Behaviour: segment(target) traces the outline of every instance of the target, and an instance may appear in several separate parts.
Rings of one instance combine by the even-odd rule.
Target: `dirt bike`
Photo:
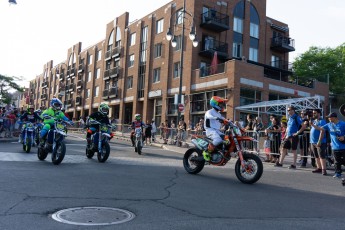
[[[26,126],[24,130],[24,134],[22,142],[23,146],[23,150],[27,153],[29,153],[31,149],[31,148],[34,144],[34,135],[35,127],[33,123],[29,122],[24,122],[22,123],[27,125]]]
[[[94,155],[95,152],[97,152],[97,158],[99,162],[104,163],[108,158],[110,154],[110,147],[109,142],[110,140],[113,136],[113,134],[108,134],[109,129],[113,129],[113,126],[109,124],[104,124],[99,122],[95,120],[90,120],[89,123],[90,124],[98,125],[98,131],[94,133],[91,137],[91,143],[92,143],[90,147],[86,147],[86,154],[87,158],[91,159]]]
[[[40,132],[43,126],[42,123],[36,123],[35,130],[35,139],[34,141],[38,147],[39,144],[39,138]]]
[[[48,153],[52,153],[51,157],[52,161],[53,164],[56,165],[60,164],[63,160],[65,156],[66,150],[66,146],[64,142],[64,138],[68,135],[65,132],[65,128],[67,124],[69,124],[70,123],[62,120],[55,120],[53,125],[52,125],[50,130],[49,130],[47,135],[47,139],[44,144],[44,147],[38,146],[38,150],[37,155],[39,160],[45,160],[48,154]],[[48,116],[44,116],[46,120],[47,119],[51,119],[53,117]]]
[[[228,144],[223,144],[222,149],[216,149],[211,155],[210,161],[205,161],[202,152],[208,148],[208,145],[212,143],[212,139],[205,137],[196,135],[192,137],[192,142],[196,147],[188,149],[184,155],[183,164],[186,171],[191,174],[197,174],[204,168],[205,164],[208,164],[216,166],[224,166],[233,157],[238,157],[238,158],[235,164],[235,173],[237,178],[243,183],[248,184],[252,184],[258,181],[262,175],[263,171],[263,165],[261,159],[256,155],[245,151],[243,147],[244,142],[249,141],[255,141],[255,139],[251,137],[242,135],[243,131],[234,124],[230,122],[229,125],[229,129],[225,133],[224,140],[226,140]]]

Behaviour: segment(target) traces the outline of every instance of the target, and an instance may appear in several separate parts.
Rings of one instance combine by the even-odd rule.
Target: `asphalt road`
[[[85,157],[85,142],[71,137],[67,142],[67,154],[61,165],[56,166],[51,163],[49,154],[46,161],[39,161],[36,156],[36,148],[29,154],[23,153],[21,145],[14,143],[0,143],[0,229],[22,230],[53,229],[290,229],[345,229],[345,187],[341,186],[340,181],[328,176],[316,175],[310,172],[311,168],[292,170],[285,168],[275,168],[265,163],[263,177],[255,185],[245,185],[238,181],[234,172],[234,160],[224,167],[216,167],[206,166],[202,172],[197,175],[187,174],[182,165],[182,154],[154,147],[145,147],[141,156],[135,153],[129,142],[117,140],[111,147],[111,155],[106,163],[99,163],[96,158],[90,160]],[[63,209],[92,206],[120,208],[134,213],[135,217],[130,221],[116,225],[102,226],[90,226],[72,225],[58,222],[52,219],[52,214]]]

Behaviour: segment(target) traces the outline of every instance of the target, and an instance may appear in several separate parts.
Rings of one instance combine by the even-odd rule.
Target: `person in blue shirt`
[[[345,164],[345,122],[339,120],[337,116],[337,113],[333,112],[334,113],[330,113],[327,117],[329,121],[330,122],[326,124],[320,128],[320,135],[317,144],[320,147],[322,143],[324,136],[326,130],[330,133],[331,143],[332,152],[334,156],[335,160],[335,173],[333,177],[336,178],[341,178],[342,174],[342,167],[341,169],[342,164]]]
[[[312,119],[310,122],[311,127],[310,134],[310,138],[311,150],[313,153],[315,157],[316,163],[317,168],[311,172],[316,173],[322,173],[322,175],[327,175],[326,166],[326,159],[327,139],[325,134],[323,138],[322,137],[321,144],[318,148],[317,144],[319,139],[320,133],[320,127],[326,125],[326,121],[325,120],[321,118],[321,110],[319,109],[314,109],[312,112]]]
[[[298,138],[298,133],[302,130],[306,128],[307,127],[303,127],[302,121],[300,117],[296,114],[294,106],[289,106],[287,110],[289,119],[288,120],[287,125],[287,129],[285,137],[282,143],[282,148],[281,155],[278,162],[274,165],[277,167],[282,167],[283,165],[284,159],[286,155],[288,150],[291,148],[293,156],[293,164],[290,165],[289,169],[296,169],[297,154]]]

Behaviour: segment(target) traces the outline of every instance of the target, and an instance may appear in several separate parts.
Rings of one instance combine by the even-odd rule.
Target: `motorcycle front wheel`
[[[27,143],[22,146],[26,148],[23,150],[27,153],[30,153],[31,147],[32,145],[31,140],[29,140],[26,142]]]
[[[235,166],[235,173],[238,179],[243,183],[248,184],[252,184],[256,182],[261,178],[263,171],[263,165],[261,159],[256,155],[249,153],[243,153],[243,156],[245,167],[242,167],[240,158],[237,159]]]
[[[55,148],[54,150],[53,148],[52,157],[52,162],[54,165],[58,165],[59,164],[63,161],[66,151],[66,147],[64,142],[57,142]]]
[[[86,155],[88,159],[89,159],[93,158],[94,154],[94,151],[92,149],[88,149],[86,146]]]
[[[196,174],[200,172],[204,168],[205,162],[201,150],[200,150],[196,148],[190,148],[192,149],[188,149],[184,155],[183,160],[183,165],[186,171],[191,174]]]
[[[45,160],[48,154],[47,150],[46,152],[44,148],[38,147],[37,153],[38,159],[42,161]]]
[[[137,152],[140,156],[142,152],[142,143],[143,142],[139,141],[137,143]]]
[[[110,147],[109,143],[105,142],[106,143],[102,144],[102,148],[101,152],[99,152],[97,153],[97,157],[99,162],[104,163],[108,158],[110,154]]]

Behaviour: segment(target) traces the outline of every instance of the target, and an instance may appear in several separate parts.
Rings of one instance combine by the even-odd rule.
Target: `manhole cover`
[[[123,223],[132,220],[135,216],[134,214],[126,210],[114,208],[104,207],[76,207],[78,208],[73,208],[61,210],[53,214],[52,217],[55,220],[63,223],[77,225],[87,225],[91,226],[98,225],[111,225]]]

